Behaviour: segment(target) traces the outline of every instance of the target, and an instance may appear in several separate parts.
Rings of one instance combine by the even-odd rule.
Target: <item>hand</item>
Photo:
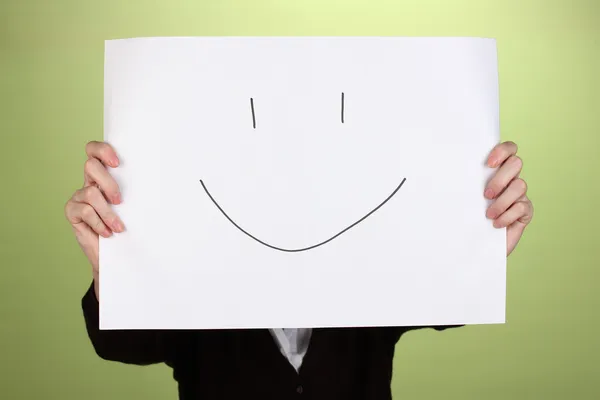
[[[527,190],[527,183],[519,177],[523,164],[522,160],[517,156],[517,145],[512,142],[505,142],[498,145],[491,151],[487,163],[489,167],[498,168],[494,176],[487,185],[484,194],[487,199],[494,200],[486,212],[486,216],[494,221],[493,225],[497,228],[507,228],[507,256],[511,254],[518,243],[527,225],[531,222],[533,215],[533,206],[526,194]]]
[[[123,232],[124,226],[122,222],[113,211],[108,203],[119,204],[121,200],[120,190],[116,182],[107,171],[106,167],[115,167],[119,166],[119,160],[115,152],[109,144],[100,142],[89,142],[86,147],[86,151],[88,158],[84,167],[84,182],[83,187],[75,192],[65,205],[65,214],[67,219],[71,224],[77,240],[84,253],[92,265],[96,296],[99,295],[98,285],[99,251],[99,235],[109,237],[115,232]]]

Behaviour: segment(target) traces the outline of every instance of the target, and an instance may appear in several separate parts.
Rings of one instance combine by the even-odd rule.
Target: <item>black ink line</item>
[[[254,107],[253,98],[250,98],[250,101],[252,114],[253,128],[256,129],[256,125],[255,114]]]
[[[229,217],[212,196],[202,180],[200,182],[208,196],[214,204],[231,223],[242,232],[251,238],[267,247],[284,252],[300,252],[310,250],[321,246],[333,240],[363,221],[379,209],[391,199],[400,189],[406,180],[404,177],[401,182],[397,187],[384,201],[363,217],[338,233],[330,238],[320,243],[308,247],[296,249],[290,249],[280,248],[269,244],[257,238],[246,231]]]
[[[342,91],[341,98],[341,122],[344,123],[344,94]]]

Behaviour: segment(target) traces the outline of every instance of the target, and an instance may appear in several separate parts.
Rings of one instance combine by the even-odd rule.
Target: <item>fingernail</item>
[[[121,221],[117,219],[113,222],[112,226],[113,225],[114,230],[118,232],[122,232],[124,229],[124,227]]]
[[[121,202],[121,197],[120,193],[118,193],[113,196],[113,203],[116,204],[120,204]]]
[[[110,237],[112,233],[109,229],[105,229],[103,233],[103,236],[108,238],[109,237]]]
[[[489,199],[495,198],[494,197],[494,191],[490,188],[489,188],[485,190],[484,195]]]
[[[496,228],[501,228],[502,226],[500,225],[502,225],[497,219],[495,222],[494,220],[493,226]]]
[[[496,160],[495,159],[490,157],[489,159],[488,157],[488,162],[487,162],[489,167],[494,167],[496,162]]]
[[[109,162],[112,167],[117,167],[119,163],[118,159],[113,157],[113,158],[110,159]]]
[[[491,210],[488,210],[486,214],[489,219],[496,219],[497,215],[497,213],[493,210],[489,209]]]

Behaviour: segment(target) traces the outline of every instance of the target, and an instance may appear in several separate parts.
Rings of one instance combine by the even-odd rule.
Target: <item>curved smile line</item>
[[[241,227],[231,218],[227,214],[220,206],[210,193],[202,179],[200,182],[206,193],[213,203],[230,222],[237,228],[246,235],[261,244],[272,249],[284,252],[301,252],[313,249],[321,246],[333,240],[357,225],[366,219],[390,200],[400,189],[406,180],[404,177],[403,179],[393,192],[381,203],[364,216],[338,233],[326,240],[308,247],[295,249],[287,249],[274,246],[267,243],[257,238],[249,233]]]

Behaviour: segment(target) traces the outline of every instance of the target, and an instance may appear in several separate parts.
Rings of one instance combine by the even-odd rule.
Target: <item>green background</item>
[[[176,399],[176,386],[165,366],[133,367],[103,361],[96,357],[86,335],[79,302],[90,281],[90,268],[78,247],[63,214],[64,203],[81,184],[85,142],[102,139],[103,91],[103,48],[105,39],[140,36],[247,35],[312,35],[479,36],[496,38],[499,52],[502,139],[518,142],[536,214],[518,249],[509,257],[507,325],[473,326],[447,332],[420,331],[410,333],[398,343],[393,388],[396,399],[600,399],[600,320],[598,223],[600,214],[599,183],[600,0],[395,0],[255,0],[166,0],[160,1],[0,0],[0,164],[0,202],[0,399]],[[440,164],[453,162],[450,154]]]

